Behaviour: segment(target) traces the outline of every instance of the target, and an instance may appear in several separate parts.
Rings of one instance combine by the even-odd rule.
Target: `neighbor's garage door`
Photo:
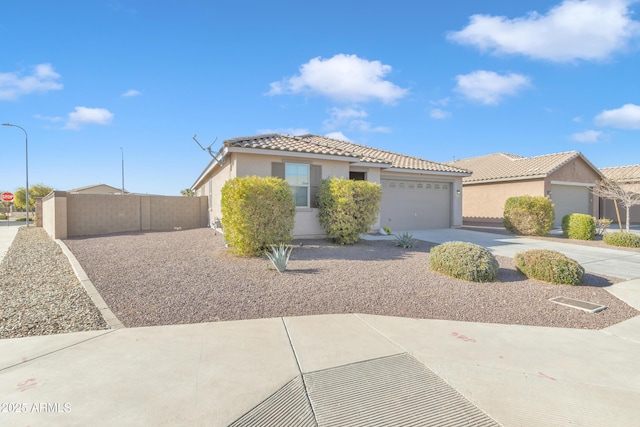
[[[557,226],[561,226],[561,221],[563,216],[573,213],[582,213],[591,215],[591,195],[588,187],[580,186],[559,185],[551,185],[551,196],[555,212],[555,220],[554,224]]]
[[[381,180],[383,191],[380,210],[380,220],[381,226],[389,226],[393,231],[444,228],[450,227],[451,196],[451,185],[447,183],[406,181],[400,180]]]

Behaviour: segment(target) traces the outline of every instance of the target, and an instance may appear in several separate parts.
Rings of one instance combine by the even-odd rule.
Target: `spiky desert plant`
[[[402,235],[395,235],[396,243],[395,241],[396,246],[399,246],[406,249],[407,248],[413,248],[418,240],[413,237],[414,236],[405,231]]]
[[[293,247],[285,245],[281,243],[278,247],[271,245],[271,252],[266,253],[267,256],[279,272],[283,273],[286,269]]]

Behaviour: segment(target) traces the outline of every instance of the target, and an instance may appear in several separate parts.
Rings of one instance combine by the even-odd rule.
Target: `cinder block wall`
[[[127,195],[89,194],[69,194],[65,192],[54,192],[58,195],[50,202],[45,200],[43,204],[43,224],[48,233],[55,238],[62,238],[128,232],[173,230],[177,228],[186,229],[208,227],[207,197]],[[66,225],[65,233],[60,232],[60,226],[56,228],[53,223],[60,225],[63,221]],[[61,200],[57,199],[64,199],[65,209],[61,210]]]

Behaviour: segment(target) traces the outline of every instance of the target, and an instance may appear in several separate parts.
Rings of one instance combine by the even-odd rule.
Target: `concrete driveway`
[[[533,249],[550,249],[558,251],[575,260],[581,264],[587,272],[629,280],[640,279],[640,253],[614,249],[594,247],[568,243],[562,243],[538,239],[461,229],[435,229],[431,230],[408,230],[416,239],[438,243],[450,241],[462,241],[474,243],[489,249],[495,255],[512,257],[518,252]],[[393,239],[393,236],[368,236],[367,239]],[[402,230],[395,234],[403,234]]]

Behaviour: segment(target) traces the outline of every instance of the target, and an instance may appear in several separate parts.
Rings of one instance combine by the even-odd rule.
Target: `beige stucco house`
[[[95,185],[91,185],[68,190],[68,193],[73,194],[122,194],[122,189],[111,186],[104,184],[97,184]],[[125,189],[124,194],[129,194]]]
[[[555,215],[555,225],[560,225],[563,216],[570,213],[582,213],[598,216],[599,207],[598,198],[593,196],[590,191],[598,180],[602,179],[602,175],[598,169],[578,151],[572,151],[531,157],[525,157],[503,153],[496,153],[447,163],[453,166],[471,171],[472,175],[463,178],[463,216],[465,223],[492,222],[501,222],[503,218],[504,204],[509,197],[526,195],[550,197],[554,205]]]
[[[606,178],[622,184],[625,189],[636,192],[640,192],[640,164],[634,165],[603,168],[599,169]],[[601,202],[601,216],[611,219],[617,222],[617,216],[613,200],[603,200]],[[630,208],[630,223],[640,223],[640,204]],[[626,209],[618,203],[621,221],[624,225],[626,221]]]
[[[394,231],[439,228],[458,227],[462,225],[462,178],[471,174],[462,168],[316,135],[294,136],[275,134],[227,139],[215,157],[201,173],[191,187],[198,196],[208,196],[210,224],[218,229],[221,225],[221,188],[227,180],[237,177],[253,175],[260,176],[277,176],[289,181],[297,201],[294,233],[296,237],[326,235],[318,222],[315,195],[321,180],[333,177],[364,180],[380,184],[383,190],[379,219],[374,229],[389,226]]]

